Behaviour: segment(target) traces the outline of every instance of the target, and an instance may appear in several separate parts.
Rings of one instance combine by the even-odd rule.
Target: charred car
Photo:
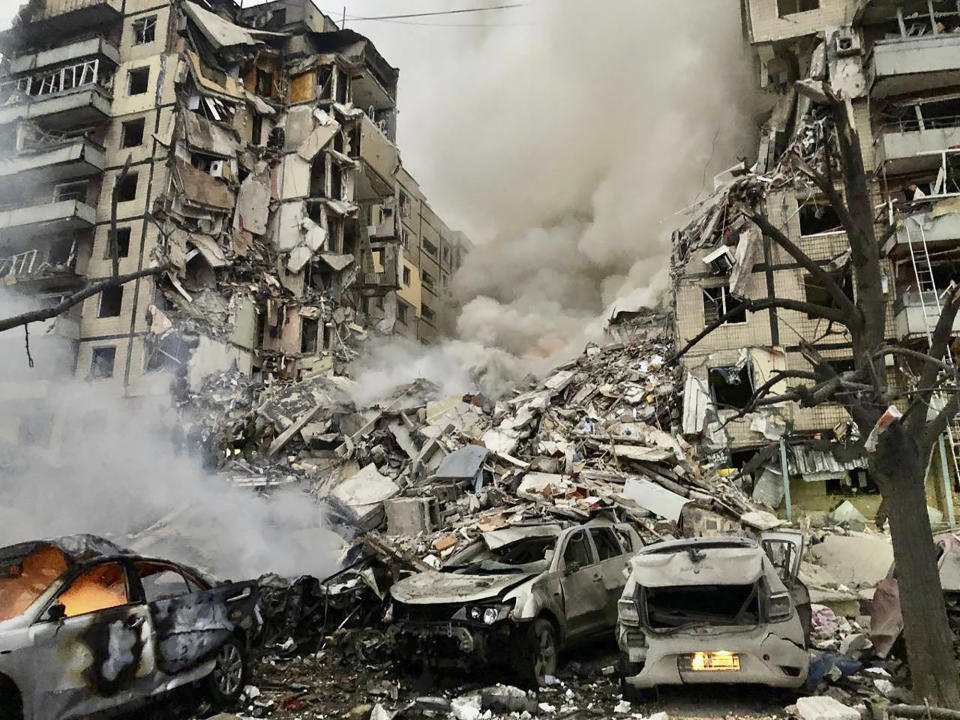
[[[0,549],[0,717],[28,720],[51,720],[103,714],[141,704],[163,693],[190,684],[202,685],[215,705],[226,707],[238,701],[246,681],[248,651],[260,628],[256,583],[219,584],[195,570],[164,560],[136,556],[103,539],[86,535],[24,543]]]
[[[412,657],[436,667],[468,669],[482,664],[519,672],[528,683],[539,683],[556,672],[558,655],[565,646],[609,634],[616,623],[617,603],[625,584],[628,559],[642,544],[632,526],[602,521],[564,528],[558,524],[515,526],[482,534],[482,539],[450,558],[442,572],[420,572],[391,586],[391,621],[387,639],[408,666]]]
[[[627,695],[636,695],[661,685],[717,683],[749,683],[781,688],[799,688],[807,679],[809,660],[805,642],[809,629],[809,594],[797,577],[804,542],[800,532],[765,533],[760,542],[740,537],[699,538],[664,542],[648,546],[632,559],[630,576],[619,604],[618,641],[621,651],[623,689]]]

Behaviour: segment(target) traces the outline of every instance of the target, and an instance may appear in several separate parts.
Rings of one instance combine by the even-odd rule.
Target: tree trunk
[[[877,452],[871,459],[870,468],[887,502],[909,666],[911,670],[915,703],[928,702],[931,706],[960,709],[960,678],[940,583],[935,546],[928,514],[925,490],[926,454],[905,431],[900,423],[894,423],[881,437]]]

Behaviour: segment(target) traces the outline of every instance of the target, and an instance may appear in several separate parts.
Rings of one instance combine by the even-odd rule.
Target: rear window
[[[27,610],[67,568],[67,559],[57,547],[44,545],[21,557],[8,558],[0,562],[0,622],[15,618]]]
[[[757,625],[760,617],[759,584],[745,585],[716,585],[645,588],[647,617],[651,628],[663,630],[693,625]]]

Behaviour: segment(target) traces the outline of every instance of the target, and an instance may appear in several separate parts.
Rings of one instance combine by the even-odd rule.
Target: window
[[[82,574],[71,583],[70,587],[59,596],[58,603],[64,606],[66,617],[72,617],[115,607],[126,605],[129,601],[129,596],[124,567],[118,563],[110,563],[95,567]]]
[[[117,231],[116,239],[118,248],[118,257],[123,258],[128,257],[129,253],[130,240],[131,236],[131,227],[119,227]],[[112,243],[108,233],[108,237],[104,257],[106,259],[112,258]]]
[[[135,200],[137,193],[138,177],[138,173],[134,171],[121,178],[119,175],[116,181],[117,202],[127,202]]]
[[[127,95],[132,96],[146,93],[148,89],[150,72],[150,67],[143,67],[128,70]]]
[[[400,323],[407,324],[407,307],[404,303],[400,302],[397,307],[397,317]]]
[[[158,601],[166,600],[188,594],[192,591],[181,573],[171,566],[149,563],[136,563],[134,568],[141,581],[146,602],[151,603]]]
[[[133,120],[122,123],[121,142],[121,148],[127,148],[136,147],[141,146],[143,142],[145,123],[145,117]]]
[[[315,354],[317,351],[319,327],[319,320],[306,317],[301,317],[301,353],[306,354]]]
[[[434,284],[434,279],[432,275],[425,270],[421,270],[421,279],[423,284],[428,288],[432,288]]]
[[[811,275],[804,275],[804,282],[805,297],[807,302],[824,308],[835,309],[839,307],[837,301],[819,281]],[[850,270],[826,273],[838,284],[849,299],[853,300],[853,280]],[[809,312],[806,317],[811,318],[817,317]]]
[[[578,531],[569,538],[565,548],[563,559],[566,570],[573,570],[585,567],[592,564],[592,553],[585,531]]]
[[[411,272],[409,267],[403,266],[402,278],[403,284],[405,286],[410,286],[411,282]]]
[[[336,101],[342,104],[347,102],[348,98],[348,77],[346,73],[337,67],[336,74]]]
[[[621,555],[623,551],[614,532],[609,528],[592,528],[590,532],[597,550],[600,562]]]
[[[713,288],[706,288],[702,289],[703,296],[704,318],[705,326],[717,321],[723,316],[742,304],[730,295],[727,285]],[[747,314],[745,308],[729,318],[725,324],[738,324],[747,322]]]
[[[708,372],[708,380],[711,394],[716,404],[721,408],[732,408],[741,409],[745,408],[752,398],[754,393],[752,367],[751,363],[744,363],[742,367],[733,366],[710,368]]]
[[[223,177],[224,162],[221,158],[194,152],[191,156],[191,162],[192,166],[205,173],[215,177]]]
[[[405,228],[401,228],[400,234],[400,238],[402,247],[406,250],[410,250],[410,236],[409,232]]]
[[[403,191],[399,191],[399,208],[401,217],[409,217],[411,213],[410,200],[408,196]]]
[[[783,17],[795,14],[819,9],[820,5],[819,0],[777,0],[778,13],[779,17]]]
[[[266,97],[272,96],[273,92],[274,81],[273,74],[258,67],[256,70],[256,77],[255,92],[259,95]]]
[[[437,256],[437,247],[431,242],[425,238],[423,238],[422,243],[423,249],[429,254],[435,257]]]
[[[841,231],[842,227],[839,217],[831,204],[823,199],[806,203],[799,208],[799,218],[801,235],[806,236]]]
[[[86,202],[88,184],[86,180],[57,184],[54,189],[54,202],[73,200],[82,202]]]
[[[112,346],[108,347],[104,347],[94,348],[92,353],[91,370],[91,378],[108,378],[113,376],[116,353],[116,348]]]
[[[429,322],[433,321],[435,317],[434,311],[424,303],[421,307],[421,313],[423,318]]]
[[[98,317],[103,318],[119,316],[121,312],[123,293],[123,286],[107,287],[100,293],[100,297]]]
[[[154,42],[156,35],[157,15],[152,15],[138,19],[133,22],[133,45],[140,45]]]

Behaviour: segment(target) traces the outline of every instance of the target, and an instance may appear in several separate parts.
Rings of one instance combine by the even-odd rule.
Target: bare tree
[[[849,101],[840,100],[824,86],[836,137],[827,146],[824,162],[814,169],[796,155],[789,158],[794,170],[809,179],[829,199],[848,237],[857,298],[851,299],[823,266],[809,257],[764,215],[761,209],[741,200],[741,210],[770,240],[785,251],[831,295],[830,306],[779,298],[744,302],[709,325],[678,352],[678,359],[714,330],[744,311],[777,308],[800,311],[845,329],[851,339],[856,369],[839,373],[809,344],[802,345],[802,353],[814,368],[812,372],[782,371],[756,390],[744,413],[788,400],[809,408],[829,401],[843,406],[859,430],[859,438],[844,450],[866,458],[868,470],[880,490],[889,519],[900,594],[907,654],[917,701],[945,708],[960,708],[960,680],[939,575],[925,491],[926,465],[936,442],[960,407],[957,372],[949,354],[952,327],[960,305],[960,289],[951,284],[943,299],[941,312],[928,353],[885,344],[886,301],[883,294],[880,246],[885,238],[878,240],[863,159]],[[884,359],[891,354],[899,355],[917,368],[916,389],[898,393],[888,385]],[[798,378],[807,382],[784,393],[774,394],[785,378]],[[834,181],[834,159],[842,169],[845,200]],[[901,417],[887,410],[898,401],[908,407]]]

